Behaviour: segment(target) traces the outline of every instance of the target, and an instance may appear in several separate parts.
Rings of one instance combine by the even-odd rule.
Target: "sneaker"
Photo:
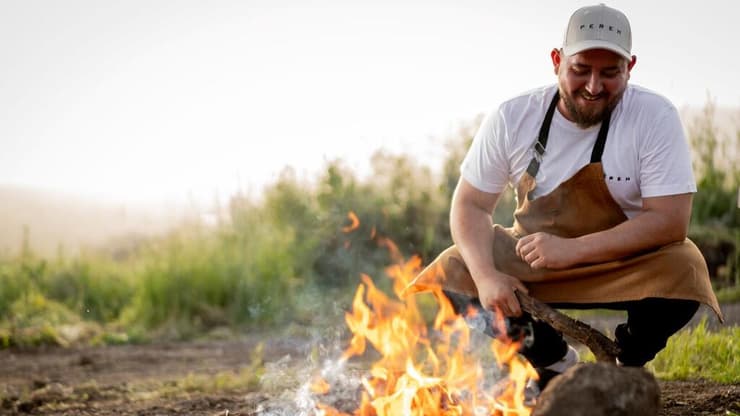
[[[536,382],[530,380],[525,390],[529,390],[529,395],[537,396],[540,392],[544,390],[548,383],[555,377],[564,372],[571,367],[575,366],[579,361],[579,354],[572,346],[568,345],[568,350],[563,358],[551,365],[543,368],[536,368],[539,378]]]
[[[563,373],[569,368],[574,366],[578,363],[580,358],[578,352],[572,346],[568,345],[568,350],[564,357],[549,366],[545,367],[546,370],[550,370],[559,373]]]

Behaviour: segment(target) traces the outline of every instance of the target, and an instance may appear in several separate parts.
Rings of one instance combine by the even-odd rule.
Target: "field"
[[[49,347],[25,349],[8,349],[0,351],[0,360],[3,370],[0,374],[1,396],[0,413],[11,415],[231,415],[293,415],[308,411],[311,403],[301,393],[301,388],[318,368],[340,348],[339,327],[311,333],[278,335],[262,333],[246,334],[237,339],[71,348]],[[721,383],[694,377],[687,380],[660,380],[663,408],[661,415],[740,415],[740,383]],[[740,320],[740,303],[723,307],[730,326],[737,325]],[[615,317],[590,316],[582,319],[595,327],[610,325]],[[348,374],[360,374],[367,368],[364,363],[351,362],[344,371]],[[704,325],[696,317],[693,325]],[[717,324],[710,320],[705,323],[711,327]]]
[[[10,390],[27,391],[22,398],[11,395],[4,398],[0,412],[11,415],[173,415],[180,414],[203,415],[287,415],[294,410],[300,381],[292,378],[289,371],[282,378],[274,374],[268,376],[283,380],[271,380],[269,386],[261,386],[249,372],[254,370],[249,358],[255,347],[254,340],[167,344],[14,352],[0,351],[0,359],[5,365],[1,380]],[[740,413],[740,384],[729,385],[700,380],[660,381],[664,415],[728,415]],[[286,368],[304,365],[310,352],[305,350],[303,342],[274,340],[266,344],[265,364]]]

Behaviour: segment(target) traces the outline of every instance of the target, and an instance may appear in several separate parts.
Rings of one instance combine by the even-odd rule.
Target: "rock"
[[[653,375],[641,368],[618,367],[607,363],[589,363],[575,366],[551,381],[538,398],[532,416],[657,416],[660,409],[660,389]]]

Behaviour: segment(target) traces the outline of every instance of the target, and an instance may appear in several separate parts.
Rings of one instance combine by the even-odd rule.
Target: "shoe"
[[[535,383],[529,382],[526,389],[536,396],[542,391],[552,379],[579,363],[579,354],[572,346],[568,345],[568,349],[563,358],[547,367],[540,368],[536,368],[539,378]]]
[[[572,346],[568,345],[568,349],[565,355],[558,361],[544,368],[544,369],[553,371],[559,373],[565,372],[568,368],[572,367],[578,363],[580,358],[578,352]]]
[[[624,323],[618,325],[615,329],[615,342],[621,351],[616,360],[617,366],[624,367],[640,367],[644,366],[646,362],[655,357],[653,356],[645,357],[644,349],[639,346],[632,333],[628,324]]]

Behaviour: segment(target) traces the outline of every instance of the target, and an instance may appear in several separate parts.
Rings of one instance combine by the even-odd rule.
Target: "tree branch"
[[[593,352],[598,361],[616,364],[616,357],[620,354],[620,349],[617,344],[599,331],[580,321],[574,319],[552,308],[546,304],[522,292],[516,291],[516,295],[520,303],[522,309],[537,318],[547,323],[555,329],[585,345]]]

